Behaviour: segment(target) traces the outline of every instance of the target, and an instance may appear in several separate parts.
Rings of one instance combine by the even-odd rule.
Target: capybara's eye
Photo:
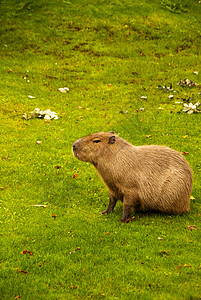
[[[96,139],[92,141],[94,142],[92,143],[98,143],[102,141],[100,139]]]

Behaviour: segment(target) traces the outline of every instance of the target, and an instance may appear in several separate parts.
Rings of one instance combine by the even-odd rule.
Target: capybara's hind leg
[[[117,198],[115,197],[110,193],[109,195],[110,199],[109,205],[107,209],[106,210],[101,213],[103,214],[108,214],[113,211],[114,207],[116,206]]]

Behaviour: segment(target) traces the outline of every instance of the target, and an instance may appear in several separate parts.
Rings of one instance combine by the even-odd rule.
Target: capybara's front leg
[[[117,198],[112,195],[112,193],[109,194],[110,201],[108,207],[105,211],[102,212],[102,214],[108,214],[113,211],[114,208],[116,204],[117,200]]]
[[[133,206],[128,204],[124,204],[123,209],[123,215],[120,221],[125,223],[129,223],[127,222],[131,221],[131,215],[134,210],[134,207]]]
[[[125,197],[124,195],[123,204],[123,215],[120,221],[125,223],[129,223],[127,222],[131,221],[131,216],[134,210],[135,206],[136,202],[137,204],[137,199],[136,195],[126,195]]]

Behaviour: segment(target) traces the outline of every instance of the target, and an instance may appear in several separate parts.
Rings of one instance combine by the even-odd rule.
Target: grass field
[[[0,0],[0,83],[0,143],[0,228],[0,299],[62,300],[69,299],[158,299],[196,300],[201,299],[201,236],[200,232],[201,208],[201,113],[188,114],[182,111],[184,104],[201,102],[201,18],[201,1],[157,0],[111,0],[82,0],[33,1]],[[93,132],[113,130],[135,145],[154,144],[166,145],[183,153],[193,169],[194,181],[190,214],[179,216],[135,213],[132,223],[124,224],[118,222],[122,215],[122,203],[118,203],[113,213],[106,216],[100,214],[108,204],[108,191],[91,165],[77,160],[72,154],[72,144],[77,139]],[[59,120],[23,119],[23,114],[30,114],[35,108],[48,109],[57,113]],[[194,82],[193,87],[176,85],[187,78]],[[58,88],[69,87],[69,92],[61,93]],[[159,87],[171,87],[171,91]]]

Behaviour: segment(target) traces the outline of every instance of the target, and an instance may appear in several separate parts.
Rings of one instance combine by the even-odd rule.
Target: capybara
[[[123,200],[123,215],[121,219],[122,222],[128,222],[131,218],[132,212],[136,209],[140,211],[157,211],[170,214],[180,214],[189,212],[190,208],[190,198],[192,190],[192,172],[188,163],[180,153],[168,147],[156,145],[134,146],[129,143],[112,132],[98,132],[81,138],[74,142],[73,147],[73,153],[79,160],[92,163],[95,167],[109,189],[109,195],[110,199],[108,208],[101,214],[107,214],[114,210],[117,200]]]

